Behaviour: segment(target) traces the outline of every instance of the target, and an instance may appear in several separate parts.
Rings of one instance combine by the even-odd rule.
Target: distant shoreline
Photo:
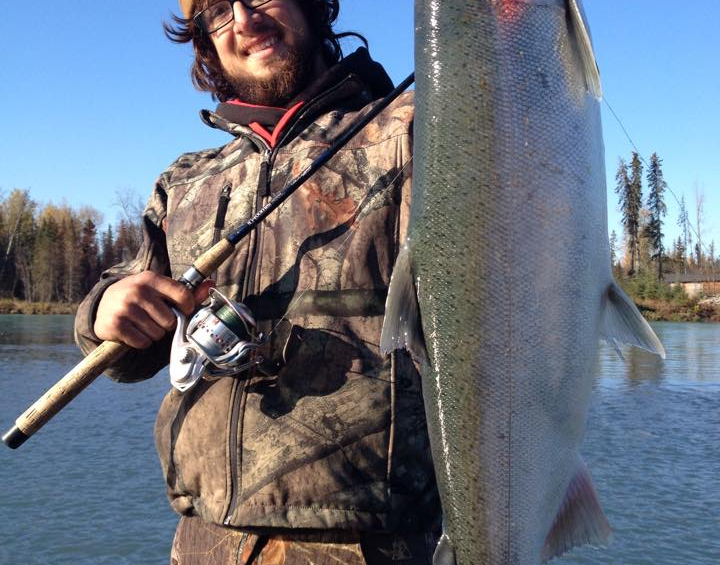
[[[680,302],[655,299],[638,299],[636,303],[643,314],[649,321],[694,322],[720,322],[720,299],[717,300],[718,304],[714,305],[708,300],[695,301],[691,300]],[[0,314],[54,315],[75,315],[79,304],[72,303],[34,302],[28,302],[20,300],[0,299]]]
[[[75,315],[79,304],[69,303],[41,302],[27,302],[22,300],[4,299],[0,299],[0,314],[16,314],[39,315]]]
[[[645,317],[650,321],[691,322],[720,322],[720,298],[716,297],[714,299],[696,300],[698,299],[681,301],[673,300],[649,299],[634,299],[637,305]]]

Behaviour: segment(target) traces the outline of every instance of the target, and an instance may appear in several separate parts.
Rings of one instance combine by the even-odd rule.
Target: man
[[[419,375],[412,360],[404,352],[383,356],[378,347],[388,280],[408,220],[411,171],[412,96],[406,93],[389,107],[249,236],[215,275],[218,290],[250,307],[267,339],[261,366],[233,377],[205,378],[184,394],[172,389],[163,402],[156,424],[156,440],[173,509],[182,515],[173,545],[172,564],[346,564],[429,563],[440,512],[426,433]],[[194,84],[221,100],[216,112],[202,111],[204,122],[233,136],[224,147],[181,156],[158,180],[143,217],[144,241],[135,261],[109,269],[79,308],[76,339],[86,353],[102,340],[116,340],[136,348],[107,372],[115,379],[128,382],[149,378],[168,362],[174,306],[188,316],[208,295],[208,283],[193,294],[175,280],[224,233],[237,228],[329,145],[344,128],[393,87],[386,73],[362,48],[344,59],[333,27],[340,0],[180,0],[183,16],[165,31],[174,42],[192,42],[196,56],[192,72]]]

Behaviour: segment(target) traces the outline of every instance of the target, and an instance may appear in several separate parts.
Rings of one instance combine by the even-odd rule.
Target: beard
[[[307,39],[289,48],[286,57],[274,63],[272,76],[265,78],[259,78],[247,75],[239,72],[233,73],[223,69],[224,78],[232,87],[237,98],[244,102],[260,105],[282,107],[301,92],[314,77],[317,48],[317,42]]]

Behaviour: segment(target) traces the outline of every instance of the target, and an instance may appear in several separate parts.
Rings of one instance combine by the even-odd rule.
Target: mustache
[[[245,38],[242,42],[238,44],[238,50],[245,51],[257,44],[258,40],[262,40],[267,36],[282,36],[282,30],[278,28],[279,27],[269,23],[264,23],[257,26],[259,27],[253,29],[251,37]]]

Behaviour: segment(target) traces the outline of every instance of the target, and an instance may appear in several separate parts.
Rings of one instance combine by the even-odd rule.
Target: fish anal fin
[[[606,517],[603,512],[588,470],[584,462],[579,457],[576,472],[568,487],[565,497],[551,529],[546,538],[542,554],[542,562],[561,555],[572,548],[584,545],[605,546],[609,541],[612,533]]]
[[[601,337],[616,348],[618,343],[639,347],[657,355],[664,359],[666,355],[664,347],[632,301],[614,281],[607,289],[603,302],[603,310],[601,326]]]
[[[433,556],[432,565],[456,565],[456,561],[455,552],[449,538],[444,531],[439,540]]]
[[[422,330],[416,290],[412,269],[409,244],[407,242],[400,251],[393,270],[386,305],[380,344],[381,349],[385,354],[398,349],[407,349],[416,360],[427,361],[427,355]]]

